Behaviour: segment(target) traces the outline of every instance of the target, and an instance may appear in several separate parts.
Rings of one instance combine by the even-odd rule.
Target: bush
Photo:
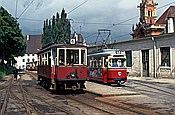
[[[5,75],[1,70],[0,73],[0,79],[2,79]]]
[[[13,72],[13,68],[9,66],[4,65],[4,68],[1,64],[0,67],[0,79],[5,76],[5,75],[10,74]]]

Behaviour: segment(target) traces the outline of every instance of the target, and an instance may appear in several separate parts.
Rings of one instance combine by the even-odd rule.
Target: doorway
[[[149,50],[142,50],[142,76],[145,77],[149,77]]]

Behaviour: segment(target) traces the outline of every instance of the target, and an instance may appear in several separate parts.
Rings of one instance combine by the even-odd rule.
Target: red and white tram
[[[88,71],[89,75],[88,79],[90,80],[104,82],[102,83],[116,84],[120,85],[126,82],[127,80],[127,74],[126,61],[126,57],[124,52],[118,51],[114,49],[103,49],[95,51],[94,51],[89,54],[88,55]]]
[[[60,90],[60,89],[67,90],[77,90],[85,88],[85,86],[84,84],[87,79],[87,47],[83,45],[60,44],[59,44],[54,44],[42,49],[38,52],[38,79],[40,82],[42,84],[47,88],[55,89]]]

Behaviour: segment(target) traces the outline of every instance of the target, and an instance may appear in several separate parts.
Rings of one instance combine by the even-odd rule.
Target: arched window
[[[151,17],[152,17],[152,10],[148,10],[148,16]]]

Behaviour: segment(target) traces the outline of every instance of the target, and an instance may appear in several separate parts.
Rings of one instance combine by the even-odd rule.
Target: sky
[[[93,44],[96,40],[99,42],[104,40],[108,38],[108,35],[110,35],[112,43],[113,42],[123,41],[133,39],[130,35],[132,31],[132,26],[139,22],[139,9],[136,7],[140,4],[141,0],[0,0],[0,5],[4,7],[12,16],[17,18],[21,28],[24,35],[33,35],[42,34],[43,25],[44,19],[51,19],[53,15],[57,13],[61,13],[63,7],[68,14],[68,19],[70,19],[73,34],[75,32],[79,34],[82,34],[88,44]],[[158,4],[157,8],[157,17],[159,18],[164,11],[170,6],[175,4],[175,0],[155,0]],[[109,34],[109,31],[97,31],[100,29],[109,29],[111,34]]]

